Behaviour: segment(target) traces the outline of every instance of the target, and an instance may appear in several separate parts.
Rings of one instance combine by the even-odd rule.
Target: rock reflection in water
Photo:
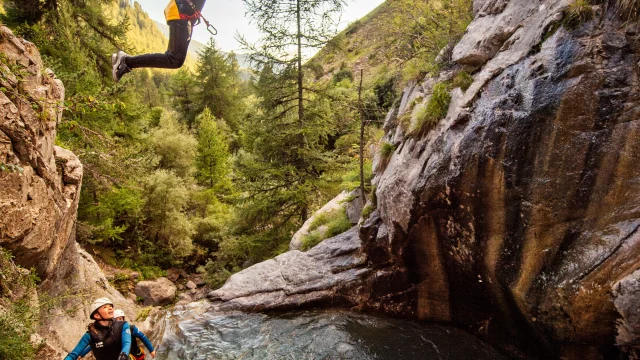
[[[391,359],[395,360],[412,359],[479,359],[507,359],[486,344],[466,332],[454,328],[437,325],[421,324],[409,321],[376,317],[343,311],[319,311],[295,313],[284,315],[244,314],[218,314],[206,313],[195,319],[168,319],[158,358],[162,360],[187,359],[191,360],[246,359]]]

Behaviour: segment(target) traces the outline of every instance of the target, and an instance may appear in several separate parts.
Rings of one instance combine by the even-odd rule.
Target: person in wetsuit
[[[162,54],[158,53],[133,56],[121,51],[112,55],[112,73],[114,81],[118,82],[125,74],[136,68],[143,68],[147,67],[154,68],[179,69],[184,64],[191,39],[193,24],[199,20],[200,12],[204,6],[206,0],[171,0],[165,10],[165,18],[170,29],[168,48],[166,52]]]
[[[96,360],[128,360],[131,344],[131,333],[129,324],[123,321],[114,321],[114,309],[113,302],[107,298],[101,298],[94,301],[91,306],[90,319],[95,321],[88,326],[88,330],[83,336],[72,352],[67,355],[64,360],[77,360],[82,354],[85,349],[89,346]]]
[[[140,339],[148,350],[153,359],[156,357],[156,352],[153,346],[150,341],[143,332],[142,332],[134,325],[130,325],[132,341],[131,343],[130,354],[129,356],[134,360],[145,360],[145,353],[143,349],[139,347],[136,339]],[[114,312],[114,321],[125,321],[125,312],[117,308]],[[82,352],[81,356],[83,357],[87,355],[91,350],[90,346],[86,346],[88,347]]]

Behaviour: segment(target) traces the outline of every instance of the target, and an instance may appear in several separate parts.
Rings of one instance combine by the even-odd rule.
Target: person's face
[[[121,317],[123,316],[119,317],[118,317],[113,320],[120,321],[124,321],[125,317]]]
[[[113,315],[114,311],[113,305],[109,304],[107,304],[100,307],[94,316],[95,320],[108,320],[113,319]]]

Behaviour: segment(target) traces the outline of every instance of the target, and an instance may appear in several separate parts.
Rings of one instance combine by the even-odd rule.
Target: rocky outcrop
[[[364,206],[362,199],[359,195],[359,190],[355,190],[351,192],[344,191],[337,196],[313,214],[293,236],[289,246],[290,250],[303,250],[304,246],[304,238],[310,236],[316,236],[322,239],[330,237],[326,235],[327,230],[327,226],[322,224],[316,228],[312,228],[313,224],[318,222],[322,216],[326,216],[337,211],[345,211],[348,219],[354,225],[358,223]]]
[[[18,38],[7,28],[0,25],[0,215],[0,246],[11,251],[17,263],[26,268],[35,268],[42,282],[37,293],[47,301],[41,301],[42,321],[40,334],[51,344],[69,351],[86,330],[89,315],[87,305],[96,297],[108,296],[133,317],[132,306],[115,290],[111,287],[90,255],[80,249],[75,241],[75,228],[83,171],[82,164],[72,152],[55,146],[56,127],[61,121],[65,91],[63,85],[49,69],[44,69],[39,53],[33,44]]]
[[[556,356],[602,358],[617,352],[616,339],[628,349],[638,344],[638,318],[633,309],[640,303],[636,272],[640,267],[640,166],[640,92],[638,24],[619,21],[615,14],[594,6],[595,19],[572,30],[558,25],[568,1],[510,1],[491,0],[477,2],[477,16],[454,51],[454,60],[474,73],[474,84],[465,92],[455,89],[448,116],[424,137],[408,136],[394,118],[408,110],[407,101],[388,119],[386,140],[398,146],[385,168],[379,167],[376,178],[379,221],[373,216],[370,226],[362,228],[362,239],[372,266],[382,268],[391,264],[407,271],[405,278],[387,283],[391,295],[402,295],[396,306],[382,309],[396,313],[411,314],[421,319],[455,322],[510,348],[517,347],[526,354],[547,358]],[[406,90],[405,98],[423,96],[427,101],[433,78]]]
[[[236,310],[253,311],[294,309],[305,306],[316,305],[332,305],[359,304],[362,294],[355,290],[369,273],[369,269],[365,268],[366,260],[362,253],[357,226],[345,233],[324,241],[307,252],[292,250],[273,259],[252,266],[230,277],[223,287],[210,293],[208,297],[214,304],[214,310]]]

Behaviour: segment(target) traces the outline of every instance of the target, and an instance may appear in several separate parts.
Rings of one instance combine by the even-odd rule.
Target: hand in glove
[[[128,360],[129,358],[127,354],[123,352],[121,352],[118,358],[118,360]]]

